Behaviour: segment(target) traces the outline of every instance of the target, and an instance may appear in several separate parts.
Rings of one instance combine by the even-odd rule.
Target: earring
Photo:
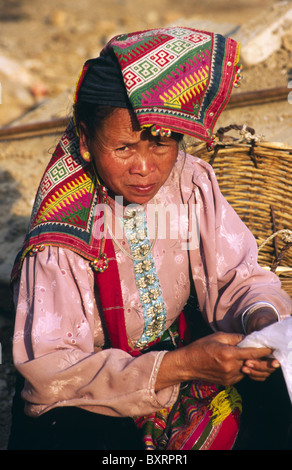
[[[85,151],[82,156],[83,160],[86,162],[90,162],[92,159],[90,152],[86,151]]]

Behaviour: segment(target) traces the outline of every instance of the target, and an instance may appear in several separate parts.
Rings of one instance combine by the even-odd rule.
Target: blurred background
[[[254,0],[239,0],[232,2],[221,0],[60,0],[52,0],[45,2],[38,0],[0,0],[0,221],[0,342],[2,346],[0,372],[0,449],[5,449],[9,427],[11,401],[13,392],[14,373],[11,356],[12,317],[9,278],[13,261],[25,233],[38,183],[62,131],[62,125],[50,133],[25,131],[28,125],[66,118],[70,115],[75,84],[85,59],[97,56],[104,45],[111,37],[117,34],[171,25],[185,25],[217,32],[233,37],[242,42],[243,79],[241,87],[234,92],[234,96],[244,93],[252,92],[244,106],[235,101],[234,105],[227,108],[218,122],[218,126],[233,124],[246,124],[265,136],[266,140],[292,143],[292,99],[288,103],[288,94],[292,89],[292,1]],[[6,131],[22,127],[22,134],[11,134]]]

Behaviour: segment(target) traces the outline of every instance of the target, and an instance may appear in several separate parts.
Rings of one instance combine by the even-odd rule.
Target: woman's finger
[[[253,347],[249,347],[243,348],[238,347],[237,350],[237,355],[238,359],[247,360],[255,360],[267,357],[268,356],[272,353],[272,349],[265,347],[257,348]]]

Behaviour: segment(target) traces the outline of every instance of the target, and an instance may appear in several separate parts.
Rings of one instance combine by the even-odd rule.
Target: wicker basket
[[[291,184],[292,172],[292,146],[280,143],[266,142],[256,135],[253,129],[242,126],[232,125],[226,128],[220,128],[215,137],[215,144],[212,150],[208,151],[206,144],[189,145],[187,152],[208,162],[213,166],[221,190],[223,194],[255,236],[259,249],[259,261],[260,265],[275,272],[280,278],[284,289],[292,296],[292,188]],[[239,138],[229,137],[224,134],[234,129],[241,134]]]

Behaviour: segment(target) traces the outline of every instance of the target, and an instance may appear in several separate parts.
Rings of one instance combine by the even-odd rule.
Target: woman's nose
[[[130,170],[132,174],[139,174],[142,176],[146,176],[154,171],[155,171],[155,165],[154,160],[151,154],[151,152],[148,146],[146,147],[142,146],[144,147],[142,148],[137,151]]]

